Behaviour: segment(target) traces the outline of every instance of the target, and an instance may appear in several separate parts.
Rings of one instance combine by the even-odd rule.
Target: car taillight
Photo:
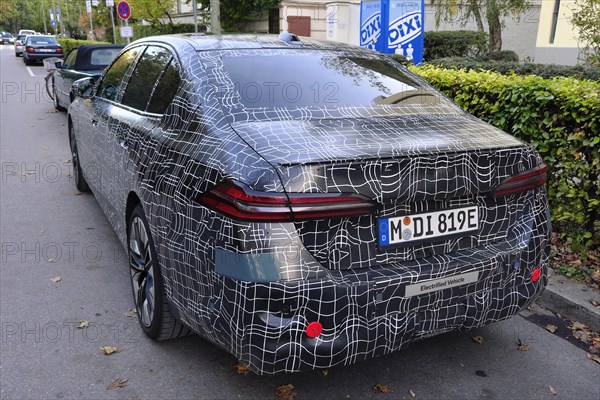
[[[494,191],[493,194],[495,197],[504,196],[532,189],[542,186],[547,182],[547,167],[544,163],[543,165],[508,178],[503,181]]]
[[[59,53],[63,53],[63,52],[62,48],[59,48],[59,50],[58,48],[56,52]]]
[[[361,215],[372,213],[378,205],[368,199],[356,194],[290,193],[274,193],[255,191],[241,184],[225,181],[203,195],[197,200],[205,206],[235,219],[247,221],[267,221],[276,222],[293,221]]]
[[[26,50],[26,52],[31,53],[35,52],[35,49],[31,47],[27,47]]]

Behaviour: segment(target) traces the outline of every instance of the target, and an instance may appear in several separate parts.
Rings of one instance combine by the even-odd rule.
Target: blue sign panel
[[[383,51],[385,45],[381,39],[380,41],[382,30],[382,12],[381,14],[382,4],[381,0],[363,0],[361,3],[361,13],[360,36],[360,46],[369,49]]]
[[[361,21],[360,46],[386,53],[394,53],[402,55],[416,64],[423,62],[424,12],[424,0],[362,0],[361,5]]]
[[[391,0],[389,9],[388,48],[391,52],[402,55],[416,64],[422,63],[423,59],[424,13],[423,4],[421,0]]]

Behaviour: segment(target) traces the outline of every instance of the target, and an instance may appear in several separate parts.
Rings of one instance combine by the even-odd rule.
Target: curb
[[[555,273],[553,269],[548,268],[548,284],[542,295],[538,298],[537,303],[571,320],[583,323],[594,330],[600,330],[600,309],[594,306],[591,302],[592,299],[600,302],[600,293],[590,288],[586,285]]]

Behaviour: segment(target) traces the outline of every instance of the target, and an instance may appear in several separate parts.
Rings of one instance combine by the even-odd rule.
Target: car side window
[[[78,51],[77,49],[73,49],[68,55],[65,60],[63,64],[63,69],[70,69],[74,66]]]
[[[181,80],[179,68],[174,58],[172,58],[164,73],[154,91],[151,98],[147,111],[151,113],[159,114],[163,114],[175,96],[180,84]]]
[[[122,54],[109,68],[106,72],[98,88],[97,94],[101,97],[109,100],[116,101],[117,96],[120,85],[128,69],[136,59],[138,55],[143,49],[143,47],[135,47]]]
[[[142,111],[146,110],[151,95],[155,85],[162,73],[172,57],[170,52],[163,48],[156,46],[149,46],[141,57],[129,80],[122,99],[122,104],[129,106]]]

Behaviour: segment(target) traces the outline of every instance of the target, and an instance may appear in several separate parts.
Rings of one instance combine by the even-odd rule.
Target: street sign
[[[128,20],[131,14],[131,9],[129,5],[126,1],[122,1],[118,3],[117,10],[119,17],[123,20]]]
[[[128,27],[120,27],[120,36],[123,38],[129,38],[133,37],[133,27],[132,27],[126,26]]]
[[[92,13],[92,7],[91,0],[86,0],[86,12],[88,13]]]
[[[114,0],[106,0],[106,6],[109,7],[114,7]]]
[[[54,27],[56,26],[56,22],[53,18],[51,21],[51,26]]]

